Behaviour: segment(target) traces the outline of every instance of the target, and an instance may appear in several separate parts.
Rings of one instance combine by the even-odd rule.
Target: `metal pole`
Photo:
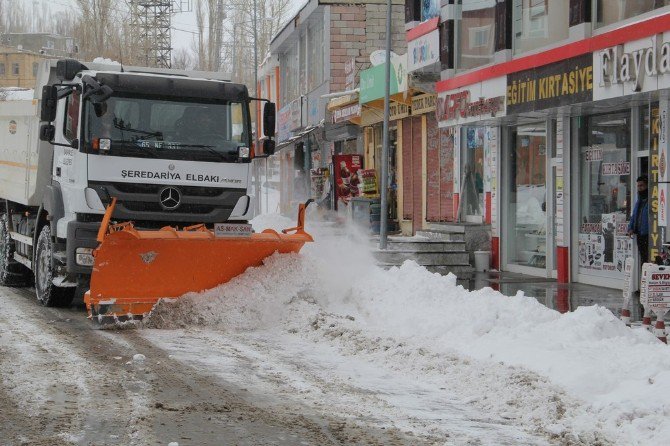
[[[392,12],[392,0],[387,0],[386,46],[385,87],[384,113],[383,132],[383,140],[381,160],[381,180],[380,184],[381,190],[381,197],[380,234],[379,249],[384,250],[387,248],[388,198],[388,169],[389,147],[390,94],[390,75],[391,65],[390,56],[391,52]]]
[[[253,7],[254,48],[254,85],[255,97],[259,98],[258,85],[258,42],[257,19],[257,0],[254,0]],[[255,162],[256,183],[257,211],[259,214],[262,208],[261,203],[261,191],[260,167],[258,162]],[[258,121],[258,111],[259,103],[255,102],[256,122],[256,131],[255,146],[258,147],[259,141],[259,134],[260,124]]]

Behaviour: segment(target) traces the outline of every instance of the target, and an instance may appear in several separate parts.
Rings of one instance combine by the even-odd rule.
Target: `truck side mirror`
[[[58,98],[58,91],[56,86],[44,86],[42,90],[41,108],[40,113],[40,120],[46,122],[52,122],[56,119]]]
[[[52,124],[43,124],[40,128],[40,133],[39,137],[41,141],[52,142],[55,137],[55,126]]]
[[[276,145],[274,140],[268,139],[263,139],[262,142],[262,146],[263,156],[269,156],[274,154],[275,152]]]
[[[276,113],[276,108],[275,103],[269,102],[264,104],[263,115],[263,130],[264,136],[270,138],[274,137],[275,133]]]

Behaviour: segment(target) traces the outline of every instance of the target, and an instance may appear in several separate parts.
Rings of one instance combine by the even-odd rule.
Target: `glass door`
[[[462,146],[462,154],[461,185],[462,189],[461,196],[461,215],[464,221],[474,223],[483,223],[484,203],[484,150],[486,127],[466,127],[462,133],[465,140]]]
[[[538,123],[512,127],[507,154],[507,179],[505,186],[507,190],[504,209],[505,221],[505,255],[507,270],[531,273],[544,275],[547,267],[547,164],[547,154],[546,121]]]

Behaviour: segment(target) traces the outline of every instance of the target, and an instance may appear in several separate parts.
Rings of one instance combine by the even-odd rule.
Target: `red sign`
[[[346,205],[352,197],[356,197],[360,195],[359,184],[361,183],[361,179],[359,175],[359,171],[362,167],[362,159],[361,155],[352,155],[337,155],[333,156],[334,191],[335,193],[336,208],[341,204]]]

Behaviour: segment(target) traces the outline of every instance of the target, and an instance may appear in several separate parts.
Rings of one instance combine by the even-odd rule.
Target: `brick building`
[[[276,60],[276,69],[267,70],[259,82],[261,87],[278,73],[279,85],[275,99],[278,105],[277,138],[282,175],[281,209],[287,212],[294,204],[308,196],[322,196],[324,179],[332,169],[332,155],[339,153],[363,153],[363,138],[358,126],[347,120],[335,123],[327,106],[330,97],[341,96],[352,104],[359,102],[356,89],[359,72],[370,65],[370,54],[385,47],[386,23],[386,0],[355,1],[310,0],[272,40],[270,58]],[[393,0],[393,51],[405,53],[404,18],[403,3],[399,0]]]

